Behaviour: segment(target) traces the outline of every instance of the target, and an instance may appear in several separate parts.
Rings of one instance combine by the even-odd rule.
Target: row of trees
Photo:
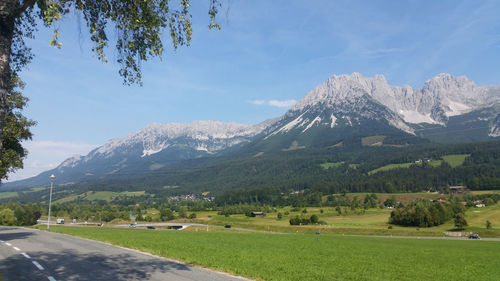
[[[277,211],[268,205],[259,205],[243,204],[239,204],[237,205],[227,205],[222,208],[218,213],[221,215],[223,215],[227,216],[235,214],[244,214],[247,216],[251,216],[252,211],[258,211],[266,213]]]
[[[316,215],[311,215],[310,217],[298,216],[291,217],[289,221],[290,225],[300,225],[319,224],[325,224],[324,222],[320,221],[319,222],[319,217]]]
[[[11,203],[4,205],[0,205],[0,225],[21,225],[25,226],[32,225],[36,224],[42,213],[42,206],[38,204],[24,204],[15,203]]]
[[[440,225],[454,218],[458,228],[462,228],[467,225],[467,224],[464,218],[465,207],[459,202],[454,202],[449,204],[438,202],[433,202],[423,199],[419,199],[405,206],[399,207],[393,210],[391,213],[389,221],[392,224],[407,226],[411,226],[428,227]]]

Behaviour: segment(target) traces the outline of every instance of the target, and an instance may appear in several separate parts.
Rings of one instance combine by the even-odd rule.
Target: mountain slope
[[[31,178],[6,184],[8,186],[31,186],[46,183],[51,173],[57,177],[57,183],[62,184],[101,178],[133,177],[151,170],[156,170],[185,159],[191,159],[209,156],[223,150],[249,141],[262,132],[274,120],[269,120],[255,125],[248,125],[233,123],[225,123],[217,121],[198,121],[186,124],[178,124],[174,123],[164,124],[154,123],[121,139],[112,139],[104,145],[93,150],[86,156],[77,155],[62,162],[58,167]]]
[[[368,144],[363,139],[376,137],[377,141],[367,145],[406,146],[431,140],[437,142],[469,142],[490,140],[500,136],[500,86],[477,86],[464,76],[454,77],[449,74],[440,74],[426,82],[421,90],[405,86],[393,86],[388,84],[384,76],[364,77],[357,72],[350,75],[334,75],[311,91],[280,118],[266,121],[256,125],[246,125],[213,121],[199,121],[187,124],[152,124],[122,139],[115,139],[92,151],[86,156],[77,156],[66,160],[55,169],[30,179],[7,184],[11,186],[27,186],[47,183],[49,173],[55,173],[59,183],[66,183],[109,178],[129,178],[162,168],[186,159],[197,159],[225,151],[229,158],[279,151],[290,151],[313,147],[360,147]]]
[[[415,89],[408,86],[390,86],[381,74],[371,78],[364,77],[357,72],[350,75],[331,76],[328,80],[311,91],[281,118],[266,131],[268,135],[256,146],[262,150],[294,148],[300,148],[306,145],[334,145],[358,142],[360,138],[373,135],[392,136],[384,141],[388,144],[402,145],[422,141],[417,138],[431,136],[438,130],[441,137],[430,137],[433,141],[446,142],[475,141],[484,141],[500,135],[498,124],[500,107],[491,105],[500,104],[500,87],[477,86],[464,76],[454,77],[448,74],[440,74],[426,82],[422,89]]]

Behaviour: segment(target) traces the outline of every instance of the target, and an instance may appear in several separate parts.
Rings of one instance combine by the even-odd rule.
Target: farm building
[[[450,193],[461,193],[466,190],[466,186],[449,186],[449,189]]]
[[[265,213],[261,212],[258,212],[255,211],[251,212],[250,218],[251,217],[265,217]]]

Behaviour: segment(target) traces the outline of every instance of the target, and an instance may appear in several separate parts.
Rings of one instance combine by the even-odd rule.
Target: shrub
[[[319,220],[318,216],[316,215],[312,215],[309,220],[310,220],[310,223],[315,224],[317,224]]]
[[[289,220],[290,225],[306,225],[311,224],[311,222],[310,218],[307,218],[296,216]]]
[[[277,215],[277,219],[280,220],[281,220],[283,216],[281,212],[280,211]]]
[[[491,198],[487,198],[484,200],[484,204],[487,206],[494,205],[495,203],[495,201]]]
[[[14,225],[16,219],[14,215],[14,211],[8,208],[1,210],[0,212],[0,224],[5,225]]]
[[[289,221],[290,225],[300,225],[301,223],[301,218],[298,216],[294,216],[296,217],[292,217]]]
[[[492,228],[492,224],[488,219],[486,222],[486,227],[487,229],[491,229]]]

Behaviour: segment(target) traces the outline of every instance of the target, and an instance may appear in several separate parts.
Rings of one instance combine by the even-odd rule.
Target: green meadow
[[[378,235],[411,236],[425,236],[446,237],[445,232],[455,230],[453,219],[441,225],[432,227],[411,227],[392,225],[388,224],[391,210],[375,208],[351,210],[346,207],[341,207],[342,215],[338,214],[334,207],[306,207],[307,213],[302,213],[303,209],[294,212],[291,207],[279,208],[263,217],[249,217],[242,214],[238,214],[227,216],[219,215],[214,211],[196,212],[196,220],[181,219],[176,221],[183,222],[194,222],[219,226],[229,225],[233,227],[284,233],[313,234],[317,232],[324,234],[349,235]],[[463,231],[478,233],[482,237],[500,237],[500,204],[480,208],[469,208],[466,212],[466,218],[468,225]],[[324,224],[297,226],[290,225],[289,219],[295,216],[309,217],[315,214]],[[430,193],[395,194],[398,201],[406,203],[419,198],[438,199],[441,195]],[[492,229],[486,229],[485,224],[488,219],[492,224]],[[186,230],[203,231],[203,227],[193,227]],[[378,198],[385,198],[393,195],[380,194]],[[278,213],[282,213],[282,219],[277,218]]]
[[[448,163],[452,168],[454,168],[463,164],[465,160],[466,157],[470,156],[470,154],[457,154],[453,155],[447,155],[442,157],[442,159]]]
[[[16,192],[0,192],[0,199],[3,199],[17,197],[18,195],[18,193]]]
[[[435,160],[431,160],[428,162],[430,166],[436,167],[440,165],[444,161],[446,162],[453,168],[457,167],[463,164],[466,158],[467,157],[471,155],[469,154],[454,154],[452,155],[446,155],[441,157],[442,159]],[[411,166],[412,165],[421,165],[421,163],[411,162],[407,162],[409,163],[402,163],[390,164],[380,167],[369,172],[367,173],[371,175],[378,172],[392,170],[392,169],[403,168],[407,168]]]
[[[56,201],[58,203],[71,202],[76,200],[80,198],[82,200],[94,201],[103,200],[109,202],[115,197],[120,196],[140,196],[145,194],[145,191],[128,192],[128,191],[123,192],[101,191],[89,191],[84,193],[71,195],[60,199]]]
[[[61,227],[55,226],[50,230],[58,232],[106,242],[151,253],[160,256],[177,259],[189,263],[259,280],[449,280],[498,280],[498,262],[500,258],[500,242],[494,241],[406,239],[304,234],[272,234],[252,233],[172,231],[75,227]]]
[[[319,165],[324,169],[328,169],[332,167],[339,167],[343,165],[343,162],[326,162]]]

